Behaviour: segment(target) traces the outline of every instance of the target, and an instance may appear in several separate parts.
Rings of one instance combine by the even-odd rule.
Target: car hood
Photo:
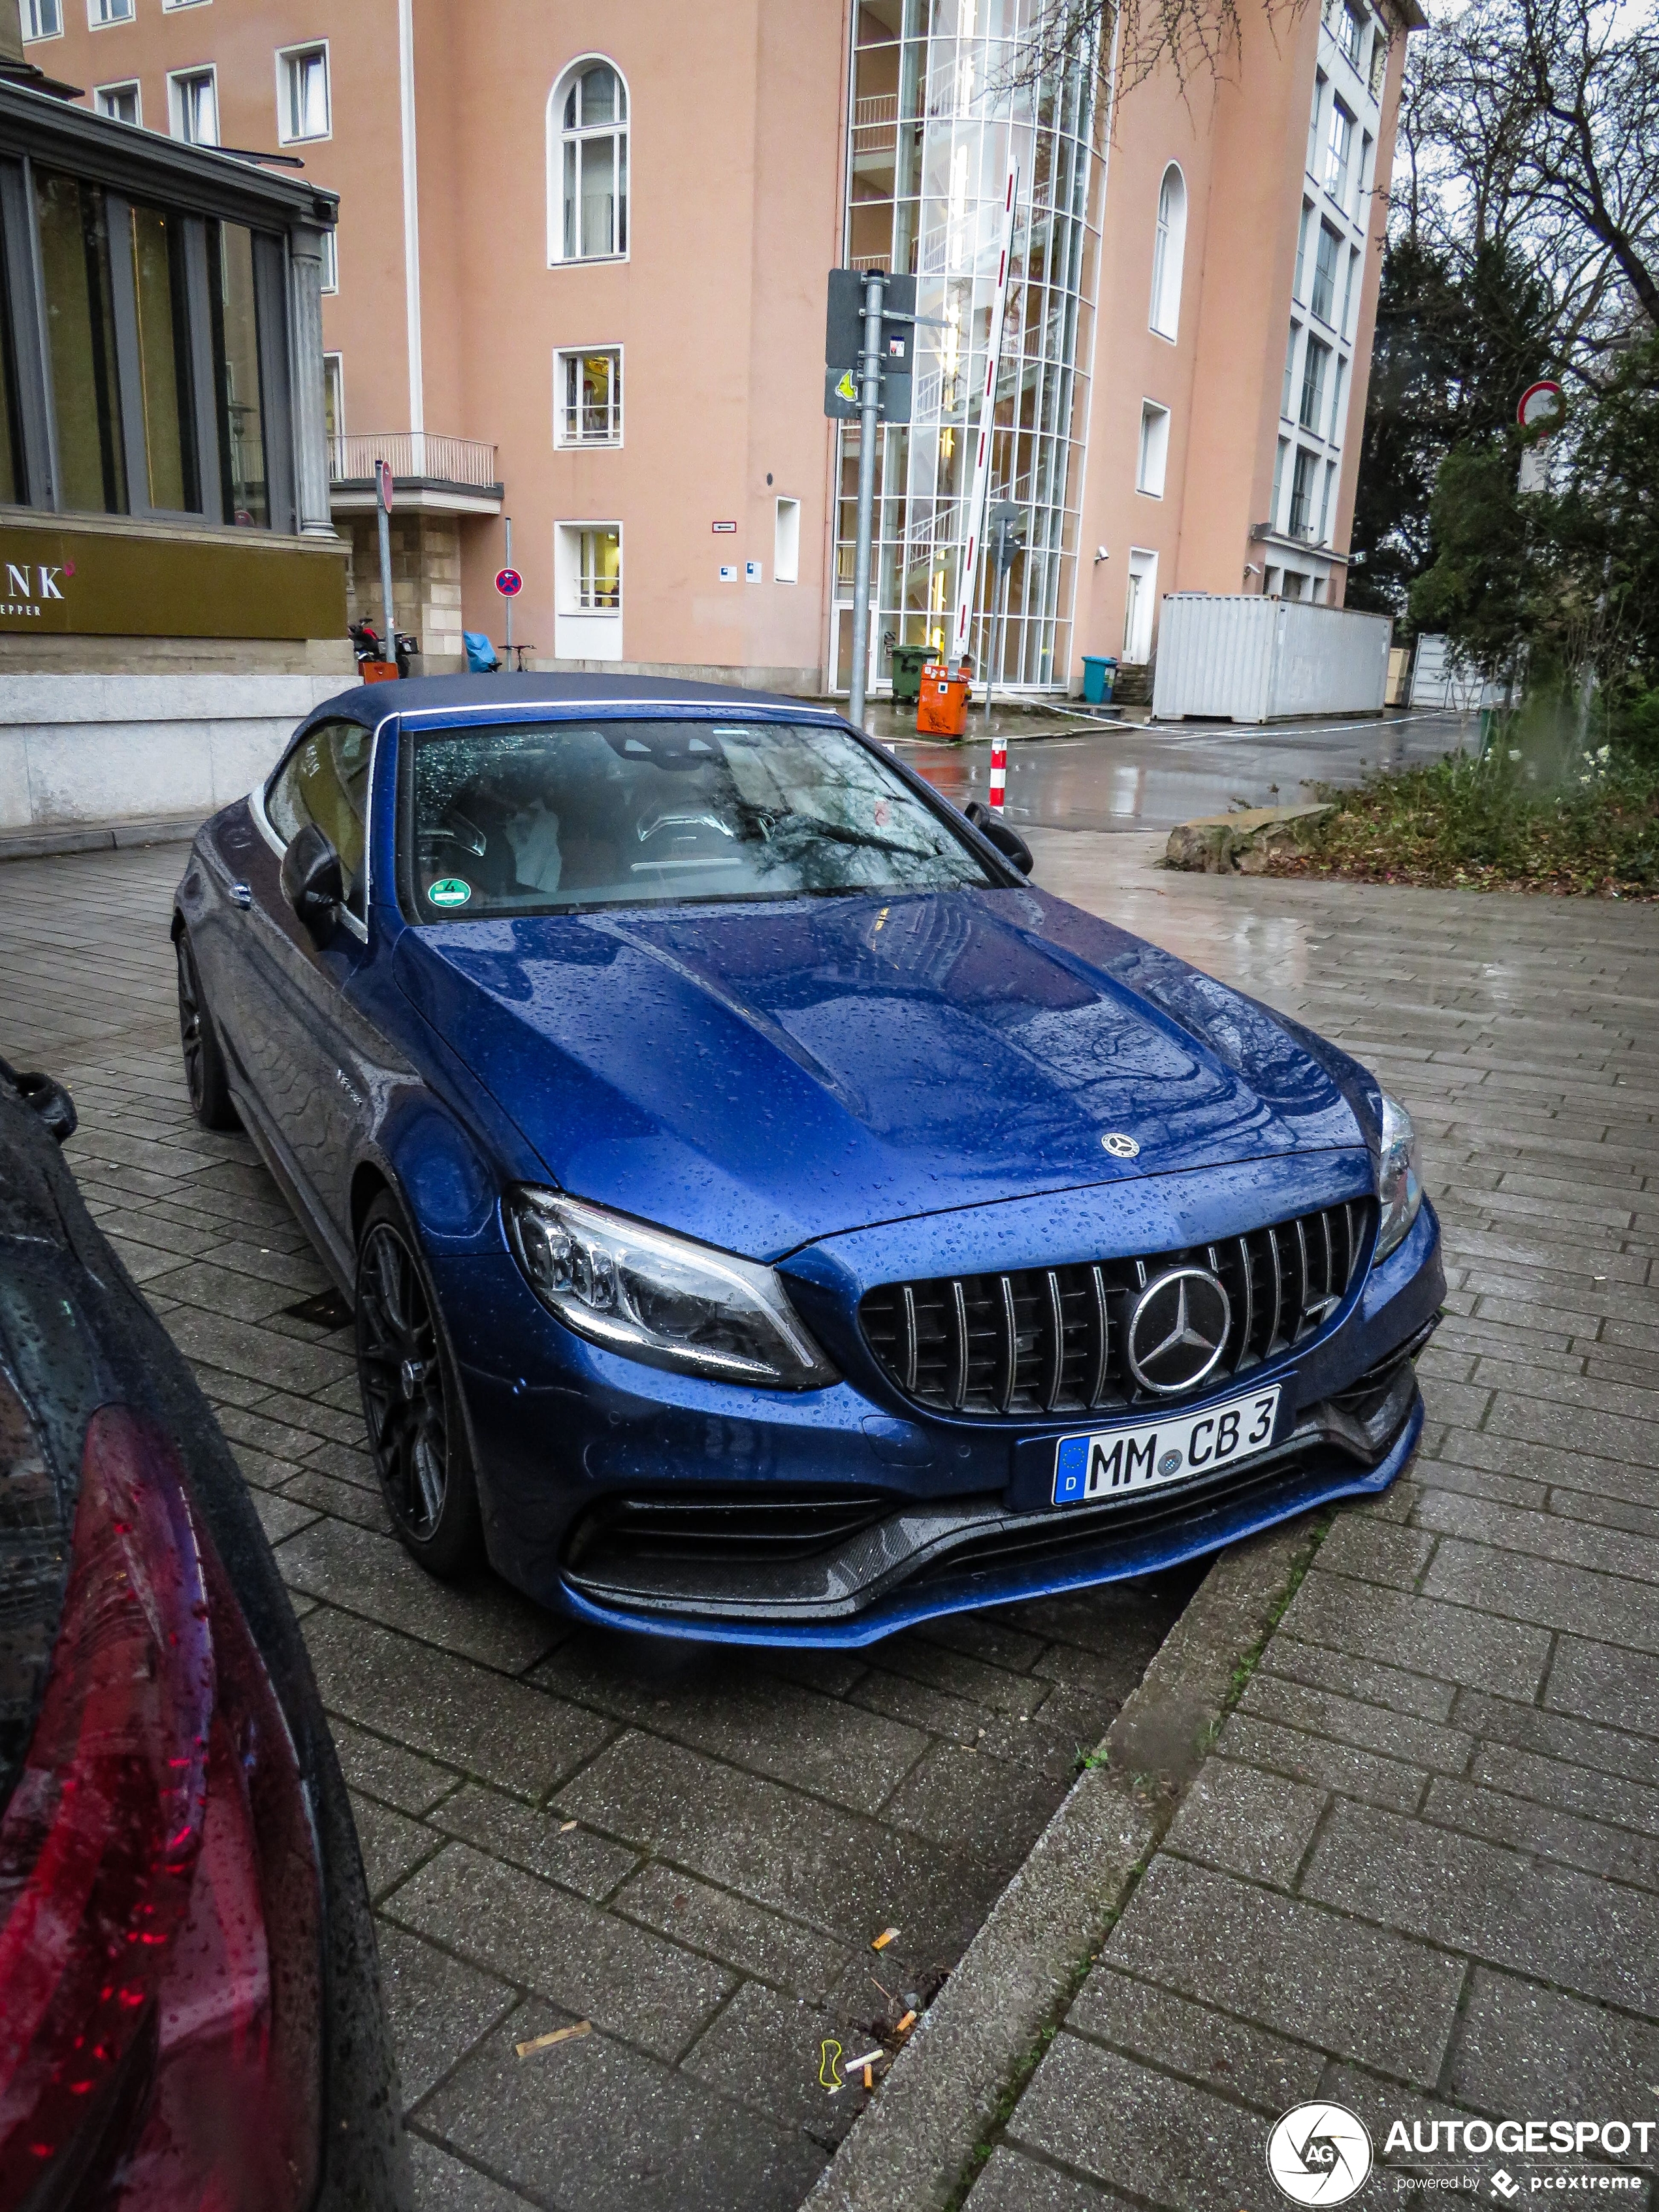
[[[730,1249],[774,1258],[821,1237],[881,1222],[1135,1177],[1364,1144],[1361,1071],[1263,1008],[1144,942],[1036,890],[844,897],[732,907],[476,921],[402,931],[393,963],[401,988],[513,1119],[560,1188]],[[1113,1158],[1107,1136],[1133,1139],[1139,1154]]]

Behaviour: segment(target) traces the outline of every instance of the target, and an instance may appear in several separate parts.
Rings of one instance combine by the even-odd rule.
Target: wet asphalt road
[[[1312,799],[1312,784],[1351,785],[1361,781],[1369,769],[1431,761],[1476,743],[1478,717],[1417,712],[1364,720],[1243,726],[1223,724],[1079,727],[1073,734],[1024,738],[1011,720],[1006,807],[1011,821],[1034,826],[1105,831],[1161,830],[1201,817],[1226,812],[1236,801],[1249,806],[1291,805]],[[958,805],[988,791],[991,747],[981,739],[948,746],[881,732],[882,736]]]

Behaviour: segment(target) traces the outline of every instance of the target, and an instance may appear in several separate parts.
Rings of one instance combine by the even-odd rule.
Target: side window
[[[373,732],[358,723],[343,721],[317,725],[294,750],[267,788],[266,810],[273,827],[285,845],[309,822],[321,829],[339,852],[349,910],[361,920],[365,911],[365,821]]]

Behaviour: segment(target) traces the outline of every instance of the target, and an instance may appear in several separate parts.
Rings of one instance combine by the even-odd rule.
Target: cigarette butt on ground
[[[901,1931],[897,1927],[887,1927],[872,1942],[871,1948],[877,1952],[883,1951],[897,1938]]]
[[[873,2089],[873,2068],[870,2065],[866,2065],[863,2070],[863,2084],[866,2090]]]
[[[585,2020],[576,2023],[519,2043],[515,2045],[516,2055],[521,2060],[571,2039],[586,2036],[592,2032],[592,2022]]]
[[[896,2033],[901,2034],[907,2033],[915,2021],[917,2015],[914,2008],[907,2011],[897,2023]]]

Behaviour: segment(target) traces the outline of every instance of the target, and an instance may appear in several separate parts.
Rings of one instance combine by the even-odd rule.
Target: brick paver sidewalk
[[[1384,1500],[1340,1516],[969,2200],[970,2212],[1075,2212],[1124,2197],[1181,2212],[1227,2212],[1277,2199],[1263,2160],[1273,2118],[1303,2099],[1333,2097],[1361,2116],[1382,2151],[1392,2126],[1455,2118],[1643,2122],[1659,2147],[1659,1298],[1652,1267],[1659,1247],[1659,909],[1607,904],[1150,878],[1115,913],[1338,1038],[1376,1068],[1415,1111],[1446,1238],[1449,1316],[1421,1366],[1430,1424],[1418,1462]],[[1508,2197],[1607,2200],[1613,2167],[1499,2152],[1476,2153],[1395,2154],[1360,2201],[1400,2196],[1401,2181],[1467,2177],[1488,2204]],[[1085,896],[1091,857],[1081,841],[1040,840],[1042,880]],[[1645,2178],[1611,2202],[1648,2203],[1659,2160],[1634,2132],[1622,2169]]]

